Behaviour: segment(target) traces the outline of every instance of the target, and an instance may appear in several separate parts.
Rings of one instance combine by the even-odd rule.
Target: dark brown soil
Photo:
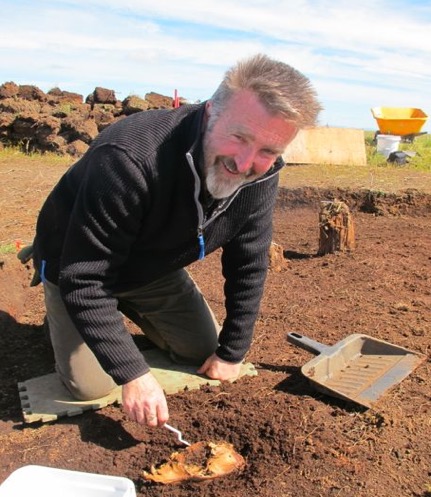
[[[187,391],[168,397],[172,424],[182,429],[184,438],[193,442],[202,440],[227,441],[247,460],[244,471],[203,483],[184,483],[174,486],[163,486],[144,481],[141,472],[164,461],[174,451],[180,449],[175,436],[166,430],[149,429],[128,420],[118,405],[49,424],[23,425],[16,383],[53,371],[52,351],[41,330],[44,315],[41,288],[29,288],[30,269],[21,265],[14,254],[0,255],[0,482],[21,466],[32,464],[129,477],[135,484],[138,496],[159,497],[199,496],[218,497],[359,496],[430,496],[431,474],[431,363],[431,213],[429,196],[406,194],[372,200],[373,209],[364,208],[366,201],[355,193],[332,192],[335,197],[344,196],[353,213],[357,243],[355,252],[318,257],[318,201],[331,196],[331,191],[282,191],[274,222],[274,241],[283,247],[287,263],[282,271],[270,271],[250,354],[246,358],[255,364],[259,376],[196,391]],[[302,375],[300,369],[313,355],[287,343],[286,334],[292,330],[331,345],[353,333],[364,333],[427,355],[427,361],[369,410],[317,393]],[[52,167],[36,176],[31,166],[1,165],[1,197],[0,232],[1,244],[31,240],[35,217],[43,198],[61,172]],[[222,282],[218,252],[190,269],[219,318],[223,318]]]

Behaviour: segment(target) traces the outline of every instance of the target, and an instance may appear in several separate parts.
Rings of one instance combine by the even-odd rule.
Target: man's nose
[[[254,150],[250,147],[244,147],[237,155],[235,159],[236,165],[238,172],[243,174],[248,172],[249,170],[253,168],[256,158],[256,154]]]
[[[246,174],[251,171],[255,174],[261,175],[265,173],[272,165],[274,161],[273,157],[268,157],[261,154],[257,151],[251,149],[247,151],[244,151],[236,156],[235,160],[237,171],[241,174]]]

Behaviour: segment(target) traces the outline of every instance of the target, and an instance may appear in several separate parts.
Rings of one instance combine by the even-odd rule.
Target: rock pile
[[[117,99],[113,90],[98,87],[84,100],[82,95],[54,88],[47,93],[32,85],[18,85],[13,82],[7,82],[0,85],[0,146],[15,145],[22,147],[26,152],[38,151],[42,152],[49,151],[64,155],[68,154],[79,157],[84,154],[92,140],[105,128],[114,122],[134,113],[152,109],[172,108],[174,99],[153,92],[145,94],[145,98],[130,96],[122,101]]]

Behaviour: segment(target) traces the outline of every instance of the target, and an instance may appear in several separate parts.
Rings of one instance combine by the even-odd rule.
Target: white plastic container
[[[136,492],[133,482],[127,478],[65,470],[34,465],[27,465],[13,472],[3,483],[0,487],[0,497],[22,497],[26,496],[37,497],[136,497]]]
[[[377,152],[382,153],[387,159],[391,153],[398,150],[400,141],[401,141],[401,136],[391,135],[377,134]]]

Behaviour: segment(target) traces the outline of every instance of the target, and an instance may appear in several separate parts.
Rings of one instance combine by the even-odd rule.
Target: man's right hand
[[[130,419],[141,424],[145,424],[151,427],[162,426],[169,420],[169,413],[166,398],[160,385],[150,371],[149,372],[127,383],[122,386],[122,396],[123,408]]]

